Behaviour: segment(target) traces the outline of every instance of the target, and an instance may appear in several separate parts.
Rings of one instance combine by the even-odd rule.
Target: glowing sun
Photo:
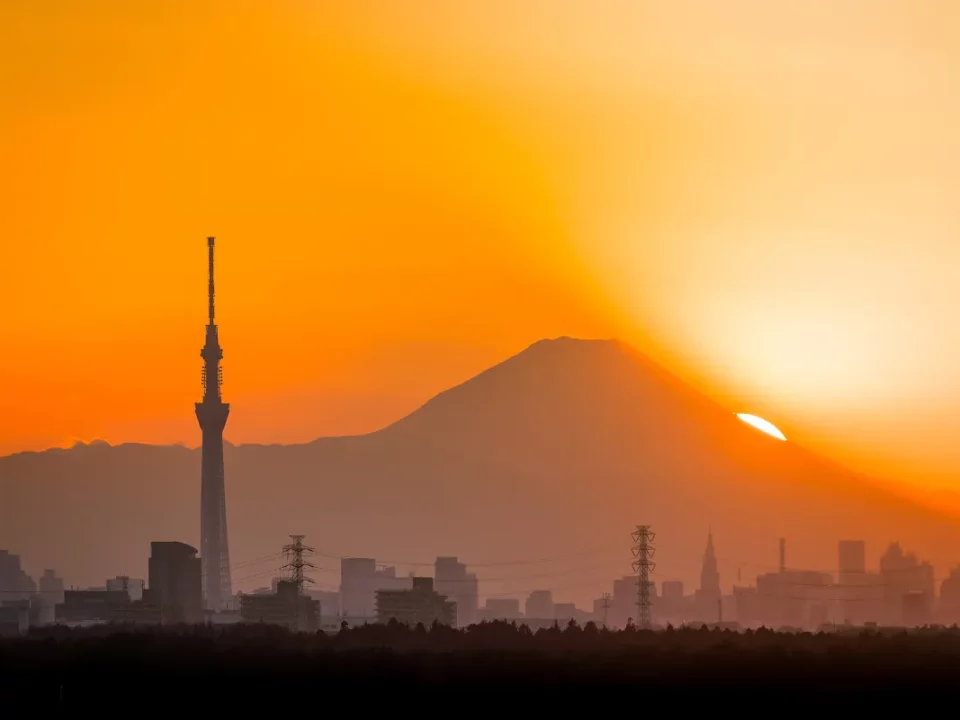
[[[771,423],[761,418],[750,414],[740,413],[736,415],[740,420],[769,435],[782,441],[786,441],[785,437],[779,429]]]

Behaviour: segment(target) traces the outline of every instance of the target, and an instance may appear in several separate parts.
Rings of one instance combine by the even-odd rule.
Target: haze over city
[[[63,2],[51,5],[11,0],[0,5],[1,303],[0,348],[0,635],[82,628],[274,625],[363,644],[367,625],[386,625],[399,648],[403,625],[461,629],[499,620],[542,631],[613,632],[701,626],[723,631],[947,627],[960,621],[960,287],[959,100],[951,82],[960,66],[960,6],[932,0],[802,1],[508,0]]]

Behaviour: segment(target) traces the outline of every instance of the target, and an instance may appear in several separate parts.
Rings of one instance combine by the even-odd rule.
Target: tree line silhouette
[[[960,663],[960,631],[956,628],[907,631],[787,634],[766,630],[739,632],[715,629],[607,630],[590,623],[582,627],[574,623],[531,631],[527,626],[504,622],[486,622],[461,630],[439,625],[410,627],[395,624],[342,627],[338,633],[296,633],[271,625],[147,627],[104,625],[81,629],[58,627],[33,629],[26,637],[0,639],[0,699],[25,693],[35,700],[66,704],[120,697],[155,698],[155,702],[193,702],[214,692],[229,697],[270,697],[298,686],[307,694],[325,689],[369,688],[392,692],[443,686],[540,693],[542,698],[585,688],[646,688],[651,690],[713,692],[728,698],[744,694],[754,699],[770,693],[837,698],[847,695],[878,701],[902,690],[926,698],[950,690]]]

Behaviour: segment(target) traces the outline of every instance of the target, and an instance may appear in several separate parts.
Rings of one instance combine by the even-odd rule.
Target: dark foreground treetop
[[[51,628],[32,632],[25,638],[0,640],[0,718],[11,702],[27,699],[31,705],[73,707],[123,698],[137,699],[149,708],[168,703],[186,709],[211,706],[233,707],[261,699],[319,708],[339,696],[369,704],[389,700],[401,709],[412,691],[434,688],[463,689],[475,703],[502,698],[536,697],[538,703],[562,702],[579,692],[645,691],[645,704],[659,697],[678,707],[737,698],[758,701],[776,694],[790,703],[854,700],[861,708],[891,702],[926,702],[951,691],[960,676],[960,633],[957,629],[809,634],[782,634],[764,630],[742,633],[716,630],[606,631],[591,625],[533,631],[507,623],[484,623],[465,630],[375,625],[342,629],[338,634],[296,634],[267,625],[148,628],[105,626],[82,629]]]

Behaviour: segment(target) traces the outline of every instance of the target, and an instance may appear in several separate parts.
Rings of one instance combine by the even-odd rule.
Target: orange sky
[[[226,436],[233,441],[297,441],[376,429],[443,389],[545,336],[623,337],[734,408],[766,416],[793,437],[860,469],[947,489],[960,468],[960,282],[960,97],[955,92],[960,5],[945,1],[691,1],[325,0],[321,2],[8,0],[0,5],[0,238],[0,348],[0,453],[92,440],[199,443],[191,402],[199,400],[206,234],[219,237],[219,305],[226,397],[234,406]]]

